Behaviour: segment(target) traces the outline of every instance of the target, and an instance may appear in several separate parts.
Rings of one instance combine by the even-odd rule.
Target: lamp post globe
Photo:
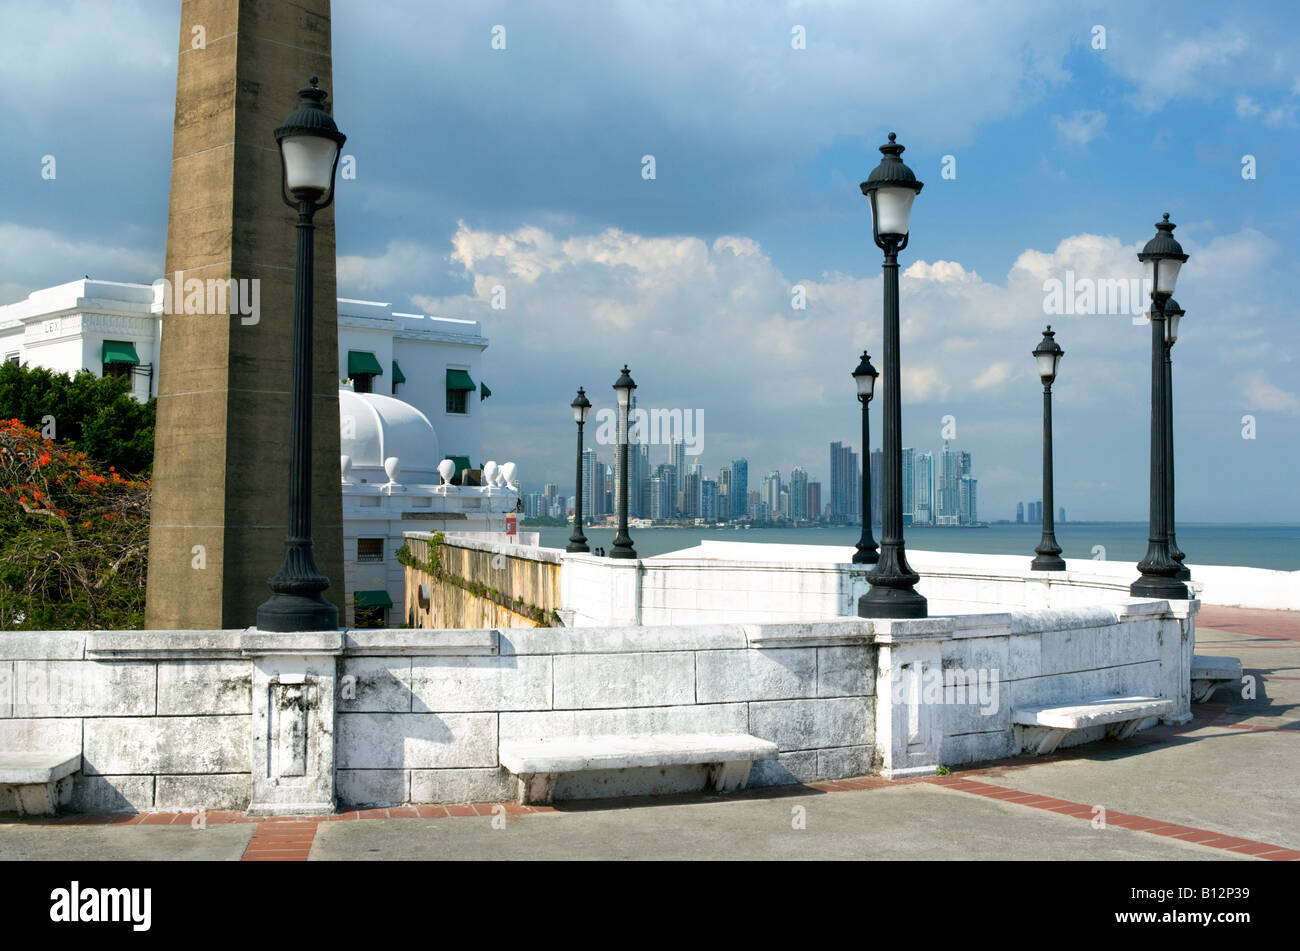
[[[873,397],[875,384],[879,374],[870,361],[868,353],[864,350],[859,364],[852,373],[856,386],[857,396],[862,408],[862,488],[861,497],[862,531],[851,562],[857,564],[876,564],[879,558],[877,546],[871,531],[871,509],[869,405]]]
[[[879,147],[883,159],[859,187],[870,203],[874,241],[883,252],[883,317],[884,369],[882,463],[882,533],[879,557],[866,576],[871,588],[858,599],[858,616],[876,618],[915,618],[927,616],[927,600],[914,590],[920,576],[907,564],[903,534],[901,479],[901,412],[899,332],[898,252],[907,247],[910,233],[910,215],[914,199],[924,185],[900,158],[905,147],[897,143],[895,133],[889,133],[887,143]],[[869,455],[864,448],[864,463],[869,468]]]
[[[1181,267],[1189,258],[1173,235],[1175,227],[1166,212],[1156,226],[1156,232],[1138,255],[1151,291],[1151,393],[1149,520],[1148,550],[1137,566],[1141,575],[1130,587],[1131,596],[1185,601],[1189,596],[1187,588],[1177,577],[1182,569],[1170,552],[1171,513],[1170,483],[1171,447],[1169,389],[1165,363],[1168,345],[1165,306],[1173,294]]]
[[[620,436],[618,449],[619,487],[618,518],[618,530],[609,557],[619,559],[634,559],[638,558],[628,531],[628,421],[631,399],[636,386],[625,363],[618,380],[613,385],[617,396],[619,408]]]
[[[580,553],[590,552],[588,541],[583,530],[583,428],[587,420],[592,405],[586,396],[583,388],[579,387],[576,397],[570,405],[577,428],[577,451],[574,529],[565,550],[569,552]]]
[[[1171,296],[1164,304],[1165,324],[1164,372],[1165,376],[1166,434],[1166,483],[1168,538],[1170,556],[1180,567],[1175,577],[1180,581],[1190,580],[1191,574],[1185,563],[1185,554],[1180,548],[1176,539],[1175,472],[1173,424],[1172,367],[1172,349],[1178,338],[1180,321],[1185,312]]]
[[[1051,387],[1056,377],[1060,362],[1064,352],[1055,339],[1055,335],[1048,324],[1041,340],[1033,351],[1043,389],[1043,490],[1042,535],[1039,545],[1035,548],[1036,556],[1031,563],[1031,569],[1041,571],[1066,570],[1066,563],[1060,556],[1062,550],[1054,537],[1054,490],[1051,400]]]
[[[280,570],[268,580],[274,595],[258,608],[256,624],[260,630],[278,632],[336,630],[339,610],[322,595],[330,583],[315,563],[311,530],[312,390],[314,266],[314,214],[333,202],[335,177],[340,150],[346,139],[322,104],[327,96],[315,76],[299,91],[300,103],[274,134],[279,148],[282,167],[282,200],[298,211],[292,349],[292,375],[290,403],[288,523],[284,557]]]

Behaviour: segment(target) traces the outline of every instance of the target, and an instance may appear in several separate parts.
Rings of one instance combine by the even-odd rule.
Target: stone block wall
[[[0,750],[81,753],[84,765],[74,781],[72,808],[81,811],[245,809],[257,815],[326,813],[341,805],[419,802],[499,801],[513,797],[513,780],[499,764],[499,745],[509,739],[660,733],[747,733],[776,743],[779,759],[755,764],[750,782],[759,786],[848,777],[878,769],[886,776],[929,774],[938,768],[1010,755],[1022,748],[1011,707],[1124,695],[1167,698],[1175,703],[1166,720],[1183,723],[1190,715],[1189,682],[1197,602],[1175,603],[1131,599],[1109,606],[885,621],[843,617],[811,622],[546,628],[349,630],[311,634],[272,634],[254,631],[0,632]],[[555,790],[560,799],[700,789],[702,767],[595,772],[562,777]],[[931,696],[930,685],[955,675],[976,692]]]
[[[498,743],[507,739],[578,735],[714,732],[749,733],[778,743],[779,760],[756,764],[750,784],[766,785],[859,775],[870,770],[873,762],[873,651],[865,621],[843,625],[797,625],[816,634],[797,646],[771,647],[750,629],[736,625],[655,628],[409,632],[403,654],[395,656],[390,645],[371,643],[360,630],[350,633],[340,669],[345,699],[340,699],[337,736],[339,800],[351,804],[501,800],[513,796],[513,779],[497,764]],[[685,769],[568,776],[556,787],[559,798],[700,788],[702,769]]]
[[[128,632],[115,649],[104,649],[107,635],[83,632],[7,632],[0,635],[0,749],[81,752],[83,769],[73,778],[72,809],[87,812],[191,808],[245,808],[249,803],[251,784],[248,744],[252,699],[250,666],[237,650],[237,632],[217,632],[188,638],[195,651],[174,651],[169,657],[143,657],[139,650],[149,642],[177,636],[176,632]]]
[[[445,577],[435,577],[424,569],[437,536],[427,532],[407,532],[405,538],[412,562],[406,566],[406,602],[402,617],[415,618],[414,628],[484,628],[548,626],[557,623],[560,600],[560,553],[554,550],[457,536],[443,536],[437,545],[439,568]]]

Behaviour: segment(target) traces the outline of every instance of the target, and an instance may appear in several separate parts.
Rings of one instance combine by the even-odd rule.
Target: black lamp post
[[[1033,353],[1043,385],[1043,494],[1042,537],[1031,565],[1032,570],[1045,571],[1066,570],[1066,563],[1060,556],[1062,550],[1054,537],[1053,460],[1052,440],[1053,434],[1051,410],[1051,387],[1056,375],[1060,360],[1064,352],[1055,339],[1049,324]]]
[[[905,148],[895,143],[895,134],[890,132],[887,143],[879,148],[884,158],[860,188],[871,204],[874,242],[884,251],[884,364],[882,494],[882,540],[878,562],[866,576],[871,588],[859,598],[858,616],[878,618],[916,618],[927,616],[927,600],[913,589],[920,578],[906,562],[903,533],[901,486],[901,413],[899,331],[898,252],[907,247],[910,210],[915,197],[924,186],[899,157]]]
[[[637,555],[628,532],[628,422],[631,397],[636,388],[625,363],[619,378],[614,385],[619,405],[620,433],[618,452],[619,476],[618,531],[609,557],[623,559],[636,559]]]
[[[1170,555],[1179,565],[1179,570],[1175,577],[1181,581],[1190,580],[1190,572],[1184,563],[1185,555],[1178,546],[1175,535],[1176,524],[1175,513],[1175,473],[1174,469],[1172,371],[1171,355],[1172,347],[1177,340],[1180,320],[1184,312],[1171,296],[1164,305],[1165,323],[1165,358],[1164,363],[1166,410],[1166,428],[1168,531]]]
[[[331,584],[315,564],[311,531],[312,390],[314,255],[314,214],[333,202],[335,173],[344,137],[322,105],[327,93],[317,87],[318,79],[312,76],[309,86],[300,90],[300,105],[274,133],[282,160],[282,200],[298,211],[296,277],[294,298],[291,407],[290,411],[290,476],[288,506],[288,531],[282,568],[268,581],[275,594],[257,609],[257,628],[266,631],[280,632],[332,630],[338,627],[338,609],[321,594]]]
[[[1169,437],[1166,430],[1169,422],[1165,368],[1165,305],[1174,292],[1178,272],[1188,257],[1172,234],[1175,227],[1166,213],[1156,225],[1157,233],[1144,247],[1138,258],[1145,265],[1146,278],[1152,289],[1150,314],[1152,329],[1151,374],[1152,388],[1149,508],[1149,542],[1146,556],[1137,564],[1141,575],[1130,587],[1131,596],[1185,601],[1189,596],[1186,586],[1176,578],[1181,567],[1171,556],[1169,544]]]
[[[862,452],[863,468],[861,502],[863,517],[863,528],[851,563],[859,564],[876,564],[879,558],[877,546],[871,531],[869,405],[873,397],[875,382],[879,375],[870,362],[869,354],[865,350],[859,364],[852,374],[857,388],[857,396],[862,405]]]
[[[576,398],[571,404],[575,421],[577,425],[577,459],[574,530],[565,551],[572,552],[590,552],[583,529],[583,506],[582,502],[583,484],[583,429],[592,405],[585,395],[584,389],[579,387]]]

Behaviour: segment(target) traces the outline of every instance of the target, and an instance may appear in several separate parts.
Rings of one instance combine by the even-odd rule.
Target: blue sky
[[[515,459],[527,488],[571,483],[572,423],[566,406],[578,384],[606,403],[622,362],[631,364],[643,405],[703,410],[706,470],[745,455],[754,474],[800,464],[826,483],[830,440],[859,441],[850,371],[863,347],[880,355],[880,259],[858,184],[876,164],[886,132],[895,131],[925,188],[916,202],[902,280],[904,444],[939,451],[941,418],[956,418],[955,446],[973,452],[983,518],[1012,517],[1015,501],[1039,497],[1039,388],[1029,353],[1049,319],[1067,353],[1055,392],[1057,499],[1075,519],[1146,517],[1149,332],[1123,316],[1045,316],[1043,281],[1070,271],[1093,280],[1139,277],[1135,253],[1167,210],[1190,257],[1177,294],[1187,313],[1175,355],[1180,519],[1300,522],[1292,475],[1300,462],[1292,247],[1300,230],[1300,30],[1291,4],[1182,4],[1159,17],[1131,4],[949,3],[368,3],[334,2],[334,112],[357,162],[357,180],[340,183],[337,209],[340,292],[420,311],[480,319],[492,343],[486,357],[485,447],[497,460]],[[0,214],[0,300],[82,275],[150,282],[163,268],[179,3],[1,3],[0,92],[10,127],[0,148],[6,199]],[[57,181],[39,178],[44,154],[57,155]],[[489,307],[492,287],[507,287],[506,310]],[[791,309],[792,286],[806,288],[807,309]],[[492,49],[493,26],[505,26],[506,49]],[[1255,439],[1242,439],[1243,415],[1255,417]],[[645,154],[655,156],[656,178],[641,177]],[[807,48],[791,49],[792,29],[802,26]],[[1244,155],[1254,156],[1256,178],[1242,178]],[[945,155],[955,160],[956,178],[940,177]]]

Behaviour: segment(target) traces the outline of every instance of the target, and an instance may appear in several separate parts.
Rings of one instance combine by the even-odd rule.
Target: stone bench
[[[69,802],[72,790],[72,776],[81,769],[82,762],[80,753],[41,753],[0,751],[0,812],[15,812],[21,815],[51,815],[57,813],[58,807]]]
[[[499,763],[518,778],[518,802],[548,804],[552,799],[557,777],[564,773],[644,767],[662,767],[703,764],[709,766],[707,788],[723,793],[743,788],[747,781],[753,761],[777,758],[777,744],[745,734],[657,734],[653,735],[569,737],[501,741],[499,748]]]
[[[1193,702],[1202,703],[1207,702],[1218,687],[1234,683],[1242,683],[1242,664],[1238,658],[1207,655],[1194,655],[1190,670],[1191,690],[1191,698]]]
[[[1174,701],[1151,697],[1106,697],[1074,701],[1066,704],[1012,707],[1012,723],[1016,726],[1018,750],[1033,749],[1038,756],[1053,752],[1064,738],[1074,731],[1103,726],[1111,737],[1121,739],[1132,735],[1144,720],[1172,712]]]

